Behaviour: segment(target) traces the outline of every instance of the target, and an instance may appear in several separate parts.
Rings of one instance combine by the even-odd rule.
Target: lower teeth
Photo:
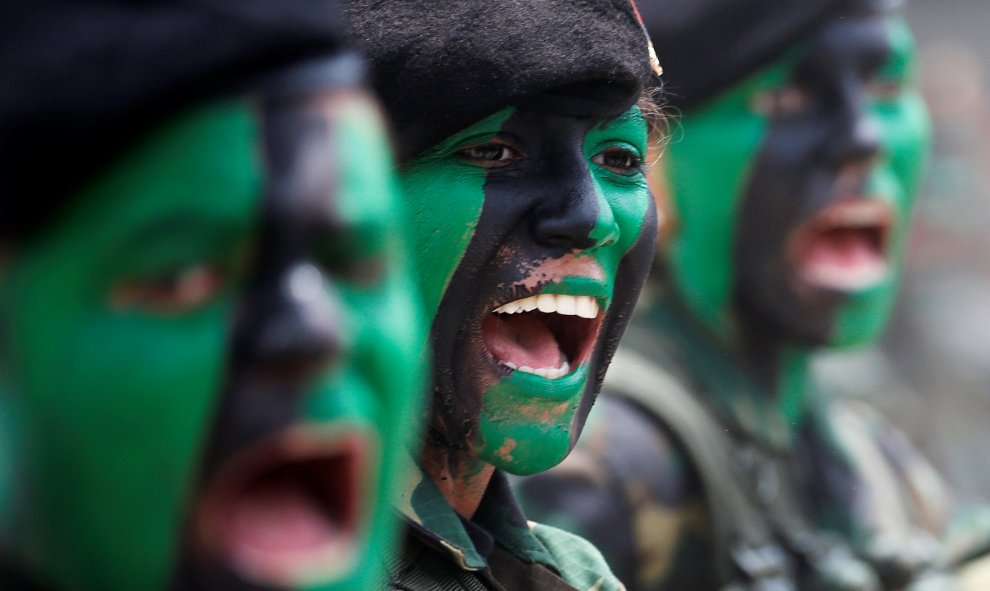
[[[538,375],[547,379],[558,379],[570,373],[570,366],[568,362],[564,361],[560,368],[532,368],[528,366],[518,366],[517,364],[504,360],[501,364],[515,371]]]

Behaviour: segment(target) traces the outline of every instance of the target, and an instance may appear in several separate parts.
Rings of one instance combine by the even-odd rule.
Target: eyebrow
[[[641,121],[645,121],[645,117],[639,109],[634,106],[615,118],[610,120],[608,124],[627,123],[637,123]]]
[[[594,128],[596,130],[603,130],[607,128],[618,126],[634,126],[641,127],[644,131],[648,130],[648,125],[645,116],[634,104],[630,109],[613,118],[601,120]]]
[[[225,237],[239,233],[247,229],[244,223],[232,216],[225,216],[214,213],[210,213],[187,211],[172,212],[164,217],[158,217],[144,224],[140,224],[128,234],[124,241],[124,248],[138,247],[149,242],[159,241],[169,239],[179,235],[200,234],[214,238]]]

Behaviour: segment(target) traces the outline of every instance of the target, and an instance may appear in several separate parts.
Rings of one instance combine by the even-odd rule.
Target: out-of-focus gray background
[[[880,349],[829,356],[818,364],[825,377],[846,393],[871,398],[911,435],[955,489],[961,501],[990,501],[990,86],[990,0],[911,0],[906,11],[919,43],[921,61],[920,80],[932,114],[935,144],[930,169],[917,209],[900,301],[891,327]]]

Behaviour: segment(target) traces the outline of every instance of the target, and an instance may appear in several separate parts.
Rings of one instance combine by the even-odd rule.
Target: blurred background
[[[920,81],[931,111],[934,131],[934,153],[917,210],[904,277],[903,291],[889,332],[879,348],[828,355],[819,362],[817,370],[842,393],[869,398],[911,435],[955,488],[961,501],[990,501],[990,87],[990,3],[985,0],[910,0],[907,13],[918,40],[921,60]]]

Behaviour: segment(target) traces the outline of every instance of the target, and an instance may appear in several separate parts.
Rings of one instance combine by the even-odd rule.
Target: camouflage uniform
[[[588,542],[570,533],[525,520],[503,473],[496,471],[473,518],[466,520],[457,515],[433,482],[412,465],[410,485],[402,495],[399,506],[407,525],[401,551],[389,561],[387,589],[409,591],[461,590],[470,591],[619,591],[625,589],[611,572],[601,554]]]
[[[946,500],[939,477],[901,434],[860,401],[829,400],[811,384],[808,407],[791,422],[772,420],[780,414],[755,411],[766,398],[738,366],[736,361],[682,314],[673,314],[662,306],[649,310],[649,331],[633,326],[614,361],[601,398],[575,451],[557,469],[516,483],[528,514],[586,537],[601,549],[615,572],[632,590],[785,589],[955,589],[944,570],[945,552],[940,540],[946,525]]]

